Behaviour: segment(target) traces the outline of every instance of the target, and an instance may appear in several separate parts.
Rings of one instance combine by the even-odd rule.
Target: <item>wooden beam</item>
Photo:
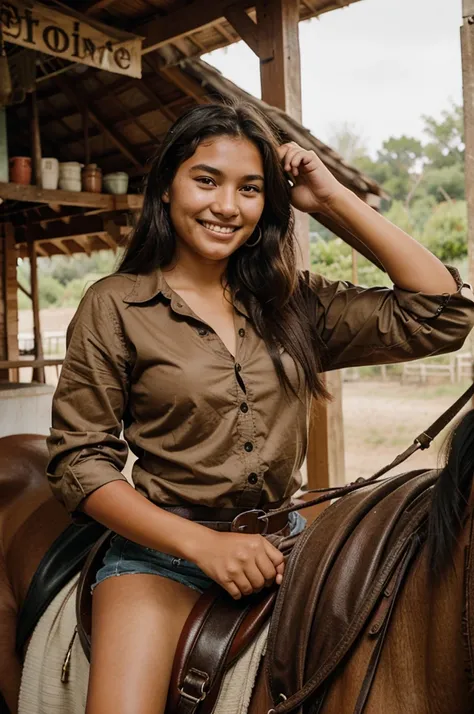
[[[85,14],[90,15],[97,14],[100,10],[104,9],[113,4],[117,0],[95,0],[84,10]]]
[[[37,253],[41,255],[43,257],[50,257],[50,255],[37,243],[36,242],[35,248]]]
[[[35,368],[39,367],[60,365],[64,362],[64,358],[58,359],[36,359],[24,358],[26,359],[10,360],[0,360],[0,370],[31,367]]]
[[[86,253],[89,257],[92,253],[89,241],[89,236],[85,235],[75,235],[77,236],[73,236],[74,241],[78,243],[83,249],[85,253]]]
[[[462,0],[462,12],[463,18],[467,18],[472,17],[474,16],[474,0]]]
[[[228,21],[239,35],[259,58],[259,42],[257,25],[248,15],[242,7],[235,5],[227,8],[225,16]]]
[[[71,238],[77,235],[93,234],[102,232],[108,230],[108,223],[110,223],[110,219],[106,220],[100,215],[71,217],[71,219],[66,225],[60,220],[53,222],[48,222],[43,228],[40,223],[17,228],[15,232],[15,238],[17,243],[21,243],[29,239],[36,241],[41,240],[59,240]],[[126,225],[126,214],[120,214],[115,217],[115,224]]]
[[[30,292],[17,280],[17,285],[19,290],[27,297],[31,300],[32,300],[32,296]]]
[[[187,95],[193,98],[199,104],[211,103],[211,100],[200,84],[182,71],[179,67],[162,67],[160,71],[167,79],[180,89]]]
[[[23,185],[11,183],[0,183],[0,198],[7,200],[53,204],[72,205],[97,208],[101,208],[111,210],[114,208],[114,196],[105,194],[98,194],[87,192],[75,192],[60,190],[41,189],[32,185]]]
[[[87,207],[111,211],[128,209],[135,210],[143,204],[143,196],[130,194],[126,195],[117,195],[99,194],[88,192],[76,192],[60,190],[39,189],[35,186],[0,182],[0,199],[46,204],[59,204],[65,206],[74,206]]]
[[[42,177],[41,166],[42,162],[41,141],[39,121],[38,106],[37,102],[36,91],[30,93],[30,113],[31,111],[30,122],[31,138],[33,162],[33,173],[36,186],[40,188],[42,187]]]
[[[266,102],[281,109],[301,123],[301,73],[300,52],[298,34],[299,12],[299,0],[257,0],[258,47],[261,60],[260,68],[262,99]]]
[[[326,387],[333,397],[332,403],[328,405],[317,403],[313,400],[309,425],[309,434],[307,459],[308,481],[308,488],[324,488],[329,486],[344,485],[344,473],[345,469],[342,400],[342,380],[338,372],[328,372],[322,375]]]
[[[133,114],[122,100],[116,95],[109,92],[106,85],[100,80],[98,72],[95,76],[95,81],[103,87],[103,96],[109,97],[119,106],[121,110],[126,116],[129,119],[144,133],[153,141],[159,141],[159,138],[142,123],[139,117]]]
[[[42,343],[40,320],[39,293],[37,266],[37,258],[35,244],[33,240],[29,240],[27,244],[28,248],[28,253],[30,264],[30,273],[32,302],[33,322],[34,344],[34,353],[35,359],[40,360],[44,358]],[[32,381],[36,381],[41,383],[45,383],[45,374],[44,367],[38,366],[33,369]]]
[[[200,0],[195,0],[187,5],[185,10],[181,7],[165,16],[138,25],[133,28],[133,32],[145,37],[141,54],[146,54],[163,46],[173,40],[184,36],[194,31],[210,26],[224,18],[226,9],[232,4],[227,0],[216,0],[204,3]],[[244,0],[237,5],[244,8],[249,7],[254,3]]]
[[[93,104],[89,104],[86,96],[76,84],[73,89],[65,78],[61,76],[56,76],[55,81],[61,89],[64,95],[66,95],[71,102],[76,105],[81,113],[87,111],[92,120],[97,124],[108,137],[119,149],[123,155],[127,158],[135,165],[143,169],[143,163],[135,154],[134,147],[130,145],[126,139],[115,129],[109,128],[105,119]]]
[[[115,252],[117,251],[118,247],[117,243],[111,235],[109,231],[103,233],[100,237],[100,238],[109,248]]]
[[[61,239],[56,239],[55,243],[65,255],[70,256],[68,257],[72,256],[72,252],[66,247]]]

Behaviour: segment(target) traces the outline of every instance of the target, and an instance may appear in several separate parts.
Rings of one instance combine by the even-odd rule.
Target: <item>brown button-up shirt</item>
[[[122,473],[129,447],[137,457],[131,476],[137,490],[156,504],[190,504],[255,507],[291,496],[301,485],[300,469],[306,453],[309,399],[302,385],[299,396],[287,395],[281,387],[263,340],[257,335],[245,307],[236,297],[233,302],[237,345],[235,360],[216,333],[167,284],[161,269],[146,275],[118,274],[104,277],[87,290],[67,330],[67,352],[53,401],[52,426],[47,441],[50,459],[46,470],[53,493],[63,503],[77,523],[88,519],[79,507],[85,496],[112,480],[126,480]],[[404,361],[459,349],[474,323],[474,294],[451,267],[459,289],[454,294],[432,295],[411,292],[398,287],[365,289],[342,281],[331,281],[310,273],[311,286],[318,296],[319,308],[313,318],[328,349],[324,369]],[[285,352],[282,361],[293,384],[297,386],[301,370]]]

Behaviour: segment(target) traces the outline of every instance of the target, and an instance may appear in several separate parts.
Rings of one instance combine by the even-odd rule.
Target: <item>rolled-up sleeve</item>
[[[66,507],[75,523],[84,523],[91,519],[78,508],[83,499],[102,485],[115,480],[127,480],[121,472],[127,460],[128,444],[121,438],[122,418],[128,400],[128,354],[125,340],[120,333],[120,326],[111,305],[91,287],[86,292],[68,328],[66,338],[66,356],[52,403],[52,424],[47,441],[49,456],[47,475],[53,494]]]
[[[394,285],[392,289],[384,287],[364,288],[345,281],[331,281],[318,274],[310,273],[308,277],[312,297],[316,299],[316,318],[318,330],[327,348],[323,366],[326,371],[346,367],[401,362],[457,350],[462,346],[474,324],[474,295],[470,285],[464,283],[455,267],[446,266],[456,281],[457,290],[451,294],[430,294],[409,291]]]

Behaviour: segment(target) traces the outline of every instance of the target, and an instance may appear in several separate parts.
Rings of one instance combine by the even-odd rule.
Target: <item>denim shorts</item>
[[[117,534],[114,534],[103,559],[102,565],[96,574],[95,582],[91,585],[91,594],[98,583],[110,577],[126,574],[156,574],[179,582],[201,593],[210,587],[214,581],[208,576],[195,564],[187,560],[169,555],[151,548],[140,545]],[[289,513],[290,535],[297,535],[305,528],[306,519],[297,512]]]

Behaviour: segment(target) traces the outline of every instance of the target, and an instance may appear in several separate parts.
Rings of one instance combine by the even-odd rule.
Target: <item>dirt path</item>
[[[396,383],[372,382],[345,382],[343,394],[346,481],[351,481],[361,476],[366,478],[391,460],[411,443],[415,437],[432,423],[467,388],[468,384],[420,386],[416,385],[402,386]],[[406,462],[406,471],[422,467],[432,468],[436,466],[439,451],[449,429],[437,438],[429,450],[415,454]],[[405,470],[401,465],[397,471]]]

